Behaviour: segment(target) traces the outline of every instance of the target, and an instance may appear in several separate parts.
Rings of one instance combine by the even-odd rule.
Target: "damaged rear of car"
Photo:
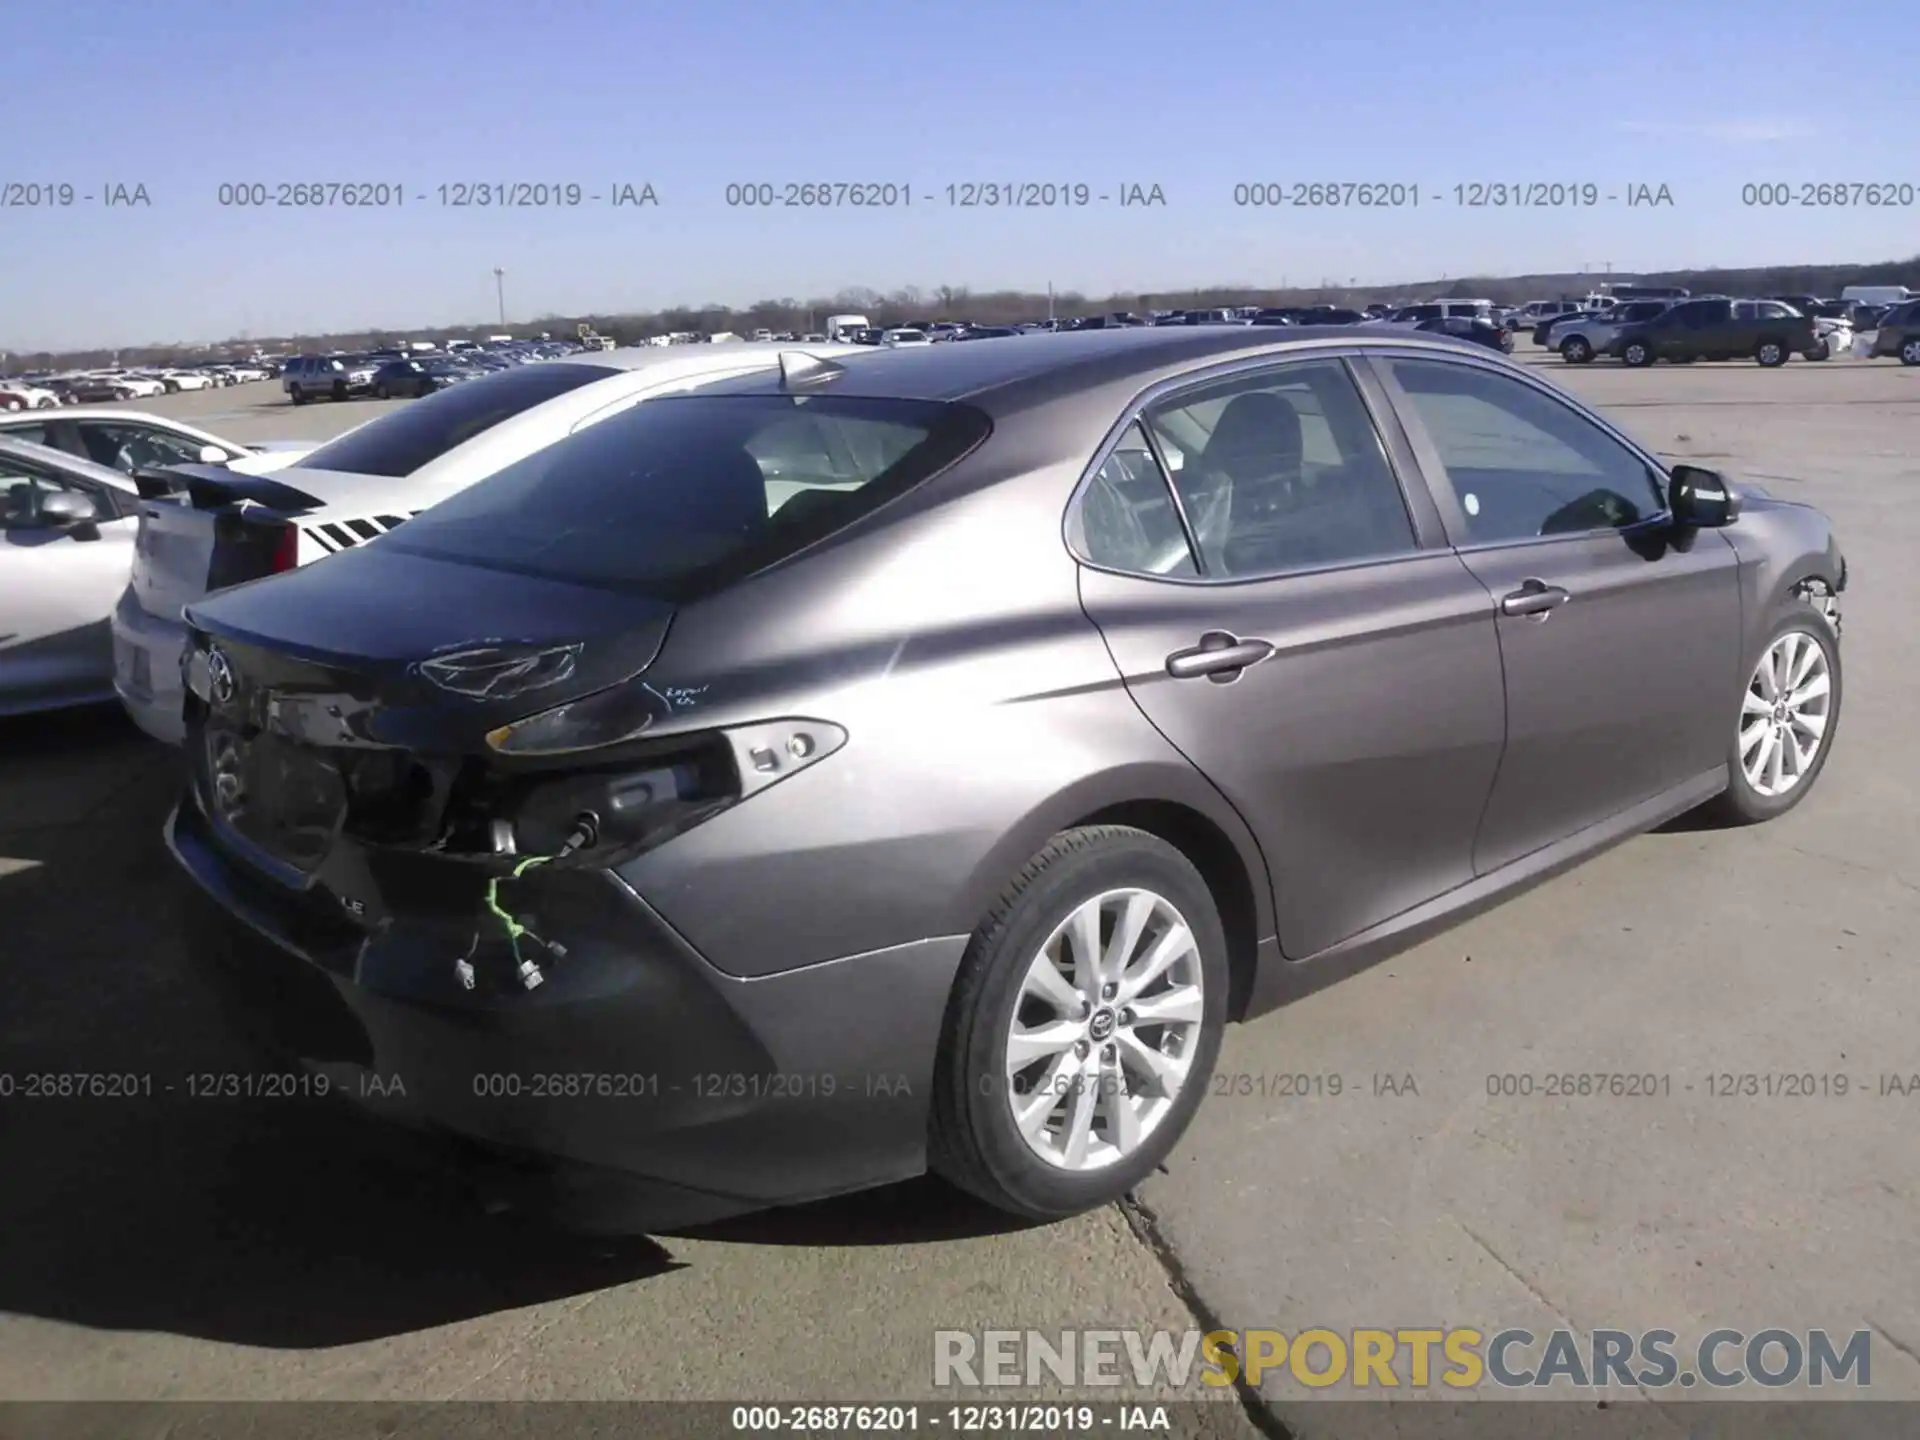
[[[169,844],[197,889],[195,947],[248,1022],[352,1093],[404,1096],[403,1114],[510,1155],[540,1155],[520,1178],[575,1225],[642,1212],[650,1225],[681,1223],[901,1177],[923,1143],[924,1111],[895,1101],[891,1078],[925,1070],[927,1027],[882,1022],[902,987],[927,986],[934,1026],[952,965],[916,965],[917,946],[825,965],[725,966],[687,940],[643,868],[650,854],[807,771],[822,776],[812,803],[831,807],[848,728],[808,703],[841,678],[830,652],[798,656],[788,672],[728,670],[724,655],[702,656],[700,616],[742,583],[856,527],[975,448],[992,427],[984,413],[957,403],[769,394],[672,397],[638,407],[517,462],[371,545],[188,605],[185,674],[189,792],[168,824]],[[749,884],[736,898],[749,910],[764,899]]]

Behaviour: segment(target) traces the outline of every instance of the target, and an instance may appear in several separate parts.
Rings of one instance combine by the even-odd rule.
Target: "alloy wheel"
[[[1200,1042],[1204,1007],[1204,981],[1198,944],[1187,921],[1170,901],[1152,891],[1134,888],[1105,891],[1079,904],[1034,955],[1020,984],[1007,1037],[1005,1077],[1012,1119],[1029,1148],[1049,1165],[1077,1173],[1104,1169],[1136,1151],[1171,1112],[1188,1078]]]
[[[1774,800],[1794,790],[1813,767],[1826,740],[1831,709],[1831,666],[1824,646],[1812,633],[1791,629],[1774,640],[1758,662],[1743,697],[1739,739],[1740,762],[1748,784],[1761,796]]]

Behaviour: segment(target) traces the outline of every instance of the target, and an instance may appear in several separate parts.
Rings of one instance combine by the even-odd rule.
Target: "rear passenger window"
[[[1138,423],[1131,425],[1092,479],[1081,501],[1077,518],[1081,546],[1086,560],[1100,567],[1135,574],[1190,578],[1199,573],[1167,481]]]
[[[1195,391],[1149,411],[1146,422],[1174,465],[1172,477],[1207,577],[1234,578],[1277,574],[1411,552],[1418,544],[1402,494],[1359,390],[1341,360],[1299,362]]]

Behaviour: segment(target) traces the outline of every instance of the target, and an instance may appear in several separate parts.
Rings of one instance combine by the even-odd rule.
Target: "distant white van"
[[[1840,298],[1843,303],[1869,305],[1890,305],[1902,303],[1920,296],[1905,286],[1850,286],[1843,289]]]

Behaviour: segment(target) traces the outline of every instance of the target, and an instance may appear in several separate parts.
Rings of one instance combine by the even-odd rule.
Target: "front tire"
[[[302,406],[308,403],[308,398],[301,386],[295,385],[288,390],[291,403],[296,406]]]
[[[1904,340],[1899,351],[1899,357],[1903,365],[1912,366],[1920,366],[1920,337]]]
[[[1584,337],[1574,336],[1566,339],[1560,347],[1561,356],[1568,364],[1588,364],[1593,358],[1593,347]]]
[[[1763,823],[1789,811],[1812,789],[1830,754],[1843,707],[1843,674],[1838,630],[1823,608],[1799,595],[1787,602],[1768,631],[1747,673],[1728,756],[1729,786],[1703,809],[1712,819],[1729,826]]]
[[[969,943],[950,999],[936,1066],[929,1138],[929,1166],[946,1179],[999,1209],[1030,1219],[1051,1221],[1120,1199],[1157,1167],[1179,1139],[1205,1095],[1225,1024],[1228,981],[1225,938],[1217,908],[1203,877],[1180,851],[1151,834],[1126,827],[1097,825],[1057,835],[1006,888]]]

